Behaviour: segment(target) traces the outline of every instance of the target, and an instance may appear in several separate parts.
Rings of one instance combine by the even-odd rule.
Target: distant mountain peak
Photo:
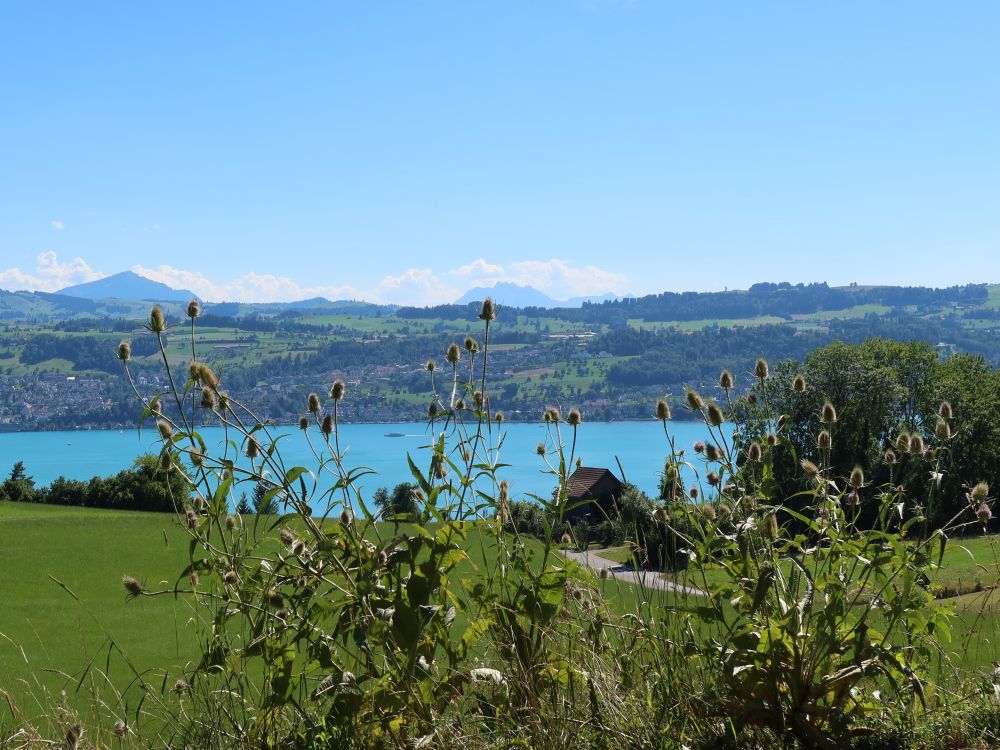
[[[481,301],[489,295],[497,304],[519,308],[528,307],[557,308],[580,307],[585,302],[600,302],[617,299],[616,295],[609,293],[603,295],[575,297],[564,300],[558,300],[533,287],[509,282],[497,282],[491,287],[478,287],[470,289],[457,300],[455,304],[467,304]]]
[[[125,271],[93,281],[70,286],[60,290],[57,294],[94,300],[99,299],[147,300],[161,301],[186,302],[198,296],[188,290],[178,290],[130,271]]]

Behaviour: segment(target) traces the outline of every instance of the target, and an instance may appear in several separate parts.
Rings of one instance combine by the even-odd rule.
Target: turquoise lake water
[[[158,437],[153,430],[144,430],[140,436],[135,429],[122,431],[92,431],[0,433],[0,480],[6,476],[15,462],[21,460],[38,485],[46,485],[59,476],[81,480],[113,474],[129,466],[140,453],[158,450]],[[653,495],[657,492],[659,476],[668,448],[660,422],[583,423],[578,430],[576,453],[586,466],[609,468],[620,477],[616,456],[627,479]],[[424,471],[431,455],[426,448],[430,441],[427,425],[418,423],[394,424],[351,424],[342,426],[341,441],[347,467],[365,466],[377,472],[359,480],[365,498],[380,486],[393,487],[397,482],[412,481],[406,458],[409,453]],[[547,437],[544,424],[504,423],[502,431],[504,439],[499,456],[501,462],[512,464],[499,470],[498,479],[507,479],[514,497],[532,494],[548,496],[554,484],[542,460],[535,454],[536,445]],[[274,428],[274,432],[287,435],[279,443],[286,467],[301,465],[312,468],[317,464],[303,434],[293,426]],[[689,457],[694,441],[707,437],[704,425],[677,421],[670,426],[678,449],[685,448]],[[224,442],[222,428],[202,428],[201,433],[211,451],[221,452]],[[567,443],[571,432],[563,424],[563,435]],[[401,433],[403,437],[388,437],[386,433]],[[314,444],[320,442],[313,431]]]

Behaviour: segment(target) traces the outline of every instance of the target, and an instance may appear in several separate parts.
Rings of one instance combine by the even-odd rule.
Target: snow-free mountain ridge
[[[59,290],[57,294],[94,300],[101,299],[145,300],[185,302],[198,297],[192,291],[174,289],[165,284],[147,278],[130,271],[125,271],[90,282],[70,286]]]
[[[524,286],[508,282],[499,282],[491,287],[477,287],[469,290],[458,299],[454,304],[465,304],[482,301],[485,297],[489,296],[498,304],[510,307],[572,308],[582,306],[584,302],[600,302],[617,299],[616,295],[609,293],[602,295],[573,297],[565,300],[554,299],[543,292],[530,286]]]

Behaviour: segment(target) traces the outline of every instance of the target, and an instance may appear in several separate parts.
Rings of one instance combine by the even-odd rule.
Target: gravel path
[[[603,557],[594,551],[578,552],[563,549],[562,554],[569,559],[598,571],[606,569],[610,576],[622,581],[660,590],[704,596],[704,592],[699,589],[675,583],[663,578],[660,573],[653,571],[636,570],[629,566]]]

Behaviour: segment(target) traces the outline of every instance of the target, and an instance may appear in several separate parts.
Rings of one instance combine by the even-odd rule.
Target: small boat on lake
[[[389,432],[385,434],[385,437],[406,437],[405,433],[397,432]]]

